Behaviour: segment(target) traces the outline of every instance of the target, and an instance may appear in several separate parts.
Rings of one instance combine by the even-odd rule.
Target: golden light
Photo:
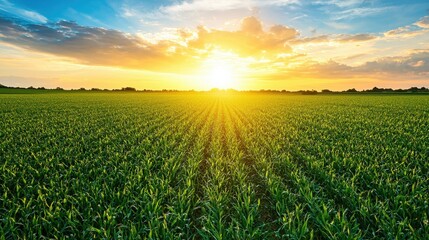
[[[223,89],[233,88],[235,84],[234,80],[235,82],[233,71],[230,66],[229,67],[226,63],[220,62],[216,62],[218,63],[212,65],[207,74],[207,79],[210,86],[210,88],[214,88]]]
[[[244,58],[232,52],[227,52],[214,48],[206,58],[202,60],[199,68],[195,70],[195,76],[198,82],[199,89],[209,90],[215,88],[224,90],[229,89],[234,89],[238,90],[249,87],[246,79],[250,68],[247,66],[253,62],[253,59]]]

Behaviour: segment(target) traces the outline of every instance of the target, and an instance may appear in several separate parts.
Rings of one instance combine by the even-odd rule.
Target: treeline
[[[64,88],[58,87],[54,88],[36,87],[38,88],[31,86],[26,88],[22,87],[11,87],[0,84],[0,88],[7,89],[11,89],[32,90],[46,90],[67,91],[84,91],[105,92],[117,92],[121,91],[126,92],[183,92],[196,91],[194,90],[189,90],[185,91],[181,90],[169,89],[155,90],[149,89],[137,90],[136,88],[130,87],[124,87],[120,89],[111,89],[91,88],[82,88],[66,90]]]
[[[249,90],[239,91],[242,92],[253,92],[276,93],[297,93],[305,95],[326,94],[349,93],[429,93],[429,88],[423,87],[419,88],[417,87],[413,87],[406,89],[401,89],[383,88],[373,87],[375,88],[359,91],[354,88],[349,89],[347,90],[339,91],[335,91],[327,89],[324,89],[320,91],[314,90],[299,90],[297,91],[279,90],[264,89],[258,90]],[[218,91],[238,91],[236,90],[230,89],[228,90],[215,90]]]
[[[373,87],[375,88],[359,91],[353,88],[347,90],[339,91],[333,91],[328,89],[324,89],[320,91],[314,90],[300,90],[296,91],[280,90],[265,89],[255,90],[244,90],[226,89],[226,90],[215,88],[208,91],[211,92],[238,92],[261,93],[292,93],[306,95],[324,94],[347,93],[429,93],[429,88],[423,87],[419,88],[417,87],[413,87],[406,89],[401,89],[383,88]],[[36,87],[31,86],[26,88],[18,87],[11,87],[0,84],[0,88],[15,89],[42,90],[72,91],[83,91],[106,92],[204,92],[206,91],[186,90],[167,89],[157,90],[147,89],[139,90],[133,87],[124,87],[120,89],[111,89],[89,88],[90,89],[82,88],[67,90],[62,89],[64,88],[58,87],[54,88]]]
[[[380,88],[374,87],[374,88],[366,90],[360,91],[355,90],[357,89],[349,89],[342,92],[357,92],[376,93],[419,93],[423,92],[425,93],[429,92],[429,89],[424,87],[419,88],[417,87],[413,87],[406,89],[400,89],[384,88]],[[322,90],[322,92],[331,92],[328,90]]]
[[[93,88],[86,90],[88,89],[82,88],[76,90],[83,91],[117,91],[134,92],[184,92],[195,91],[193,90],[185,90],[167,89],[157,90],[149,89],[145,89],[139,90],[135,88],[131,87],[123,87],[125,88],[117,89],[110,89],[112,90],[106,89]],[[73,88],[72,91],[74,90]]]

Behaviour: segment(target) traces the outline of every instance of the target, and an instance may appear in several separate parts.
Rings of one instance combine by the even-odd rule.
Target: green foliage
[[[429,239],[429,179],[427,174],[429,165],[429,96],[403,95],[324,95],[314,96],[232,93],[225,94],[207,93],[65,93],[50,94],[0,95],[0,233],[1,239],[29,238],[112,239],[384,239]]]

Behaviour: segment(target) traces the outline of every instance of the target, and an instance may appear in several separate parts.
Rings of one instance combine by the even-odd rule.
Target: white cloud
[[[131,8],[123,6],[121,9],[122,11],[121,10],[121,15],[126,18],[133,17],[134,17],[139,14],[137,11]]]
[[[352,29],[352,26],[349,24],[342,23],[336,22],[325,22],[326,25],[335,29],[340,30],[347,30]]]
[[[394,7],[380,7],[376,8],[354,8],[342,11],[339,12],[334,14],[334,20],[351,19],[358,17],[363,17],[380,14],[381,13],[390,10],[394,9]]]
[[[248,8],[268,6],[283,6],[291,4],[295,4],[299,3],[299,0],[267,0],[263,1],[257,0],[193,0],[191,1],[184,1],[178,4],[161,7],[161,11],[168,13],[177,13],[199,11],[218,11]]]
[[[429,31],[429,16],[425,16],[418,21],[412,24],[413,25],[408,25],[391,30],[384,33],[385,38],[386,37],[395,38],[411,38],[415,37],[419,35],[427,34]]]
[[[429,31],[426,29],[416,29],[415,27],[411,26],[403,26],[405,27],[401,27],[385,32],[384,35],[385,37],[396,38],[412,38],[419,35],[425,34]]]
[[[360,5],[366,2],[363,0],[328,0],[330,1],[323,0],[325,1],[314,1],[313,4],[330,5],[335,5],[342,8],[356,6],[356,5]]]
[[[34,11],[31,11],[27,10],[17,7],[8,1],[6,0],[0,0],[0,10],[4,11],[11,14],[24,18],[28,20],[36,22],[45,23],[49,20],[48,19],[42,15]]]
[[[422,18],[417,22],[414,24],[417,26],[423,28],[429,28],[429,16],[426,16]]]
[[[425,61],[424,60],[420,60],[416,62],[413,62],[409,63],[409,65],[416,68],[421,67],[425,65]]]

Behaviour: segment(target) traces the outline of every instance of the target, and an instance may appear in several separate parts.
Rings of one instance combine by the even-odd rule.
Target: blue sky
[[[128,79],[130,85],[151,88],[202,88],[213,87],[197,79],[206,78],[215,68],[235,78],[231,87],[244,88],[287,88],[291,89],[314,88],[343,88],[347,86],[366,88],[375,86],[388,87],[429,86],[429,2],[425,0],[408,1],[362,0],[317,0],[313,1],[295,0],[172,0],[152,1],[124,0],[80,0],[58,1],[0,0],[0,83],[23,86],[30,85],[41,85],[73,87],[83,86],[110,87],[121,87],[125,82],[120,79]],[[182,79],[175,82],[170,79]]]
[[[235,2],[233,1],[213,1],[211,8],[202,9],[193,1],[183,1],[161,0],[149,1],[127,0],[73,0],[67,1],[47,0],[39,1],[17,0],[0,0],[0,6],[13,5],[13,7],[5,10],[12,14],[20,14],[14,10],[22,9],[35,12],[45,17],[50,21],[69,20],[75,21],[81,25],[106,27],[128,31],[155,31],[160,27],[194,27],[199,24],[215,25],[212,20],[215,13],[221,13],[221,17],[241,18],[250,15],[257,15],[266,21],[281,24],[289,25],[300,29],[308,34],[316,32],[325,33],[359,33],[366,32],[373,33],[380,32],[410,24],[429,13],[429,2],[424,0],[413,1],[359,0],[349,0],[341,1],[337,0],[315,1],[272,1],[266,4],[261,1],[243,1],[243,5],[225,4],[221,2]],[[183,5],[183,2],[195,5],[195,10],[189,9],[171,13],[166,8]],[[130,16],[134,14],[139,16]]]

